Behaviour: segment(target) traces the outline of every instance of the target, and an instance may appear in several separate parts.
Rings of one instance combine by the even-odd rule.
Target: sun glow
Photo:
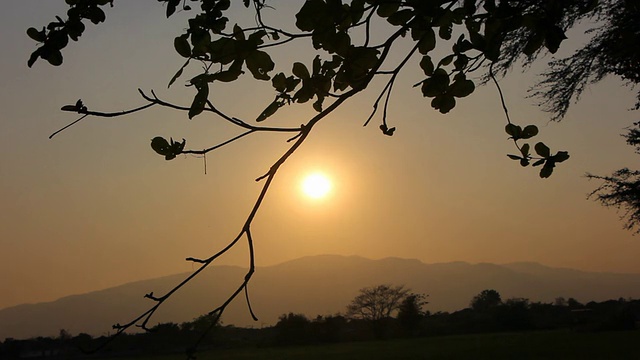
[[[332,186],[331,182],[327,176],[321,173],[314,173],[305,177],[302,183],[302,190],[305,195],[311,198],[318,199],[326,197],[330,191]]]

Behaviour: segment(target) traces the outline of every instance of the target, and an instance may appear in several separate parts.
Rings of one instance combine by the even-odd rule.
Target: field
[[[275,359],[281,360],[306,359],[316,360],[327,359],[333,360],[376,359],[382,360],[421,359],[437,360],[450,359],[498,360],[503,359],[561,359],[565,360],[578,359],[640,359],[640,331],[592,333],[582,333],[567,331],[485,334],[395,340],[372,342],[363,342],[308,346],[231,349],[203,352],[198,354],[198,360]],[[176,360],[186,358],[181,354],[169,356],[131,358],[138,360]]]

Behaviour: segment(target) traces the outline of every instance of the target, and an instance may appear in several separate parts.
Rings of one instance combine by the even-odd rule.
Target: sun
[[[305,195],[311,198],[316,199],[320,199],[326,197],[329,193],[332,187],[330,179],[325,175],[321,173],[312,173],[304,178],[302,185],[302,190]]]

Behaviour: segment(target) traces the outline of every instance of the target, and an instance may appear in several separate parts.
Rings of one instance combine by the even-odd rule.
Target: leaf
[[[424,55],[420,62],[420,67],[422,68],[425,75],[430,76],[433,74],[434,69],[434,65],[429,55]]]
[[[159,154],[162,155],[166,156],[166,155],[170,154],[170,145],[168,141],[162,137],[157,136],[159,137],[154,137],[151,141],[151,146],[154,151]]]
[[[378,4],[377,15],[384,18],[385,18],[389,17],[398,11],[400,4],[399,2],[392,1],[388,1],[386,2],[382,2],[379,6]]]
[[[557,163],[563,162],[564,161],[570,158],[570,157],[567,151],[560,151],[553,156],[553,160]]]
[[[527,157],[529,155],[530,145],[528,143],[524,143],[526,144],[523,144],[520,150],[523,157]]]
[[[436,44],[435,32],[431,28],[427,28],[420,38],[418,45],[418,51],[423,55],[428,53],[435,48]]]
[[[456,55],[452,54],[441,59],[439,63],[438,62],[438,67],[442,66],[446,66],[450,64],[453,60],[455,56]]]
[[[555,162],[551,160],[547,160],[544,165],[540,171],[539,176],[542,178],[547,178],[551,176],[555,167]]]
[[[520,126],[510,123],[505,126],[505,130],[507,134],[511,136],[511,138],[516,139],[520,139],[521,133],[522,133],[522,129]]]
[[[423,96],[428,97],[434,97],[442,94],[447,91],[450,82],[449,76],[445,70],[441,69],[437,69],[430,78],[426,79],[422,84],[422,89]]]
[[[32,39],[38,42],[44,42],[46,39],[46,37],[44,29],[42,31],[38,31],[38,30],[32,27],[30,27],[27,31],[27,35]]]
[[[304,4],[300,10],[296,15],[296,27],[303,31],[313,31],[317,24],[326,22],[328,16],[330,15],[326,13],[326,5],[324,1],[320,0],[307,0]]]
[[[182,75],[184,68],[186,68],[186,66],[188,66],[190,59],[188,59],[177,72],[173,76],[168,84],[168,88],[170,88],[173,83]]]
[[[454,97],[449,95],[441,95],[437,96],[432,100],[431,105],[434,109],[440,110],[440,113],[445,114],[455,107],[456,101]]]
[[[203,112],[205,106],[208,99],[209,90],[208,83],[204,82],[205,81],[201,81],[195,85],[198,91],[194,98],[189,110],[188,115],[189,119],[191,119],[199,114]]]
[[[166,15],[168,19],[172,14],[176,13],[175,12],[177,7],[180,3],[180,0],[169,0],[167,4]]]
[[[537,154],[545,158],[551,157],[550,156],[550,150],[544,143],[540,142],[538,142],[535,146],[534,148]]]
[[[41,48],[39,48],[31,54],[28,60],[27,64],[29,68],[31,68],[40,56],[41,52]]]
[[[439,27],[439,37],[442,39],[446,40],[450,40],[452,36],[452,34],[453,28],[451,23],[448,24],[444,25],[443,25]]]
[[[403,25],[413,18],[414,14],[414,11],[410,9],[404,9],[394,13],[387,18],[387,20],[390,24],[398,26],[399,25]]]
[[[256,122],[260,122],[265,120],[276,112],[280,107],[284,105],[285,104],[277,99],[276,99],[257,117]]]
[[[522,134],[520,136],[521,139],[528,139],[533,137],[537,135],[539,130],[538,129],[535,125],[528,125],[522,130]]]
[[[258,50],[254,50],[246,59],[246,66],[251,72],[255,79],[262,80],[270,80],[268,73],[274,69],[275,65],[270,56],[266,52]]]
[[[182,56],[188,59],[191,55],[191,48],[187,38],[188,36],[187,34],[174,38],[174,47],[177,52]]]
[[[389,136],[393,136],[394,133],[396,129],[395,127],[389,128],[388,128],[386,124],[382,123],[379,127],[383,133],[385,135]]]
[[[303,64],[299,62],[295,62],[293,65],[292,73],[301,79],[308,79],[310,78],[310,74],[306,66]]]
[[[465,97],[471,94],[475,90],[475,86],[472,80],[457,80],[448,88],[448,93],[456,97],[460,98]]]
[[[507,155],[508,157],[513,160],[520,160],[523,158],[521,157],[516,155],[508,154]]]
[[[103,10],[98,7],[91,7],[84,13],[85,17],[89,19],[93,24],[98,24],[105,21],[106,20],[106,16]]]
[[[66,105],[61,108],[62,111],[70,111],[77,112],[78,110],[78,108],[74,105]]]
[[[540,159],[535,162],[534,162],[532,166],[536,167],[537,166],[541,165],[545,163],[546,159]]]
[[[63,58],[62,54],[59,50],[55,49],[54,49],[47,53],[47,57],[45,58],[51,65],[58,66],[62,64],[63,62]]]

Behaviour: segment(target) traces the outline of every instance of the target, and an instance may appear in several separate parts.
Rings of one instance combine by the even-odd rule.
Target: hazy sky
[[[65,11],[64,1],[6,0],[0,15],[0,79],[0,120],[0,263],[0,307],[48,300],[136,280],[192,270],[185,256],[206,257],[223,247],[240,229],[262,184],[254,182],[287,147],[286,135],[255,135],[207,156],[207,175],[201,157],[181,156],[168,163],[148,146],[154,135],[187,139],[189,148],[203,148],[232,136],[235,130],[214,117],[205,114],[189,121],[183,112],[157,109],[126,117],[110,119],[90,118],[49,140],[51,133],[77,118],[58,109],[81,98],[91,110],[118,111],[144,104],[136,89],[155,89],[162,98],[189,105],[194,92],[180,81],[167,91],[167,82],[183,62],[173,49],[173,38],[182,32],[184,15],[166,21],[161,4],[151,1],[118,1],[102,26],[89,25],[80,42],[66,48],[64,66],[55,68],[40,60],[31,70],[25,65],[36,44],[24,34],[29,26],[41,27]],[[586,172],[606,174],[625,166],[637,167],[637,156],[619,135],[638,118],[638,113],[626,111],[634,104],[634,93],[615,79],[608,79],[588,90],[561,123],[553,123],[526,95],[543,63],[522,74],[516,70],[501,82],[514,123],[539,125],[539,138],[554,150],[569,150],[572,159],[560,165],[550,179],[538,179],[537,169],[522,168],[504,155],[515,152],[504,131],[505,120],[494,85],[483,86],[446,116],[434,112],[418,90],[410,86],[422,77],[414,60],[396,85],[390,108],[390,125],[398,128],[393,138],[381,135],[377,117],[368,128],[362,126],[381,87],[377,83],[320,124],[302,148],[284,165],[255,221],[254,232],[258,265],[268,265],[307,255],[329,254],[416,258],[426,262],[495,262],[534,261],[549,265],[597,271],[640,272],[640,239],[623,230],[617,213],[585,198],[598,184],[583,177]],[[227,88],[213,88],[211,98],[224,112],[248,120],[255,118],[274,96],[268,82],[261,88],[244,82]],[[332,194],[320,202],[302,196],[298,184],[307,173],[323,170],[333,181]],[[297,107],[278,115],[268,124],[298,126],[313,113]],[[279,71],[290,72],[292,55],[311,60],[303,45],[276,56]],[[227,264],[247,264],[246,246],[242,245],[220,261]],[[578,43],[583,35],[571,32],[569,42]],[[293,2],[275,2],[280,11]]]

